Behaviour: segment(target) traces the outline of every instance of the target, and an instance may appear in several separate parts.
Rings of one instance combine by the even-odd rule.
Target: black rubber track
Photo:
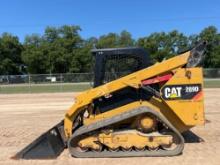
[[[71,155],[75,157],[82,158],[86,157],[89,158],[95,158],[114,157],[138,157],[143,156],[141,157],[147,156],[156,157],[169,156],[173,156],[181,154],[183,150],[184,146],[184,139],[177,129],[161,114],[155,111],[148,107],[144,106],[133,109],[129,111],[113,117],[102,120],[87,126],[83,126],[76,130],[71,137],[68,142],[68,147]],[[106,150],[104,150],[100,152],[93,151],[79,152],[77,149],[77,144],[79,140],[88,136],[93,132],[103,128],[127,119],[140,115],[144,114],[146,113],[150,113],[156,116],[162,122],[171,130],[177,135],[179,142],[174,150],[166,150],[160,149],[156,151],[147,151],[149,150],[141,151],[121,151],[113,152]]]

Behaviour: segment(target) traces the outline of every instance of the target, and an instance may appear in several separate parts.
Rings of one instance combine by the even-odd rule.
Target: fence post
[[[29,93],[31,93],[31,79],[30,81],[31,77],[30,79],[30,74],[28,74],[28,78],[29,88]]]
[[[7,75],[7,79],[9,85],[10,84],[9,75]]]
[[[60,84],[61,86],[60,91],[63,92],[63,76],[61,72],[60,77]]]

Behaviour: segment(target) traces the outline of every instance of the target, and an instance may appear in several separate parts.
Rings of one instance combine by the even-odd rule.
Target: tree
[[[169,58],[173,56],[179,52],[185,49],[189,46],[187,37],[175,30],[168,33],[163,32],[157,33],[152,33],[151,35],[144,37],[138,39],[137,44],[137,45],[146,49],[150,55],[154,62],[164,60],[165,58]]]
[[[29,73],[35,74],[42,73],[48,73],[48,68],[49,66],[46,54],[49,52],[42,48],[43,39],[41,36],[34,34],[33,34],[25,37],[24,46],[24,50],[22,53],[22,58],[23,62],[27,65],[27,69]]]
[[[71,67],[69,71],[72,72],[91,72],[92,66],[92,56],[90,51],[91,51],[93,45],[89,43],[86,41],[85,41],[83,46],[82,48],[78,48],[74,53],[74,55],[72,59],[71,60]]]
[[[0,38],[0,73],[1,75],[8,74],[19,74],[22,72],[21,68],[22,64],[21,57],[21,53],[23,49],[23,47],[19,41],[18,37],[12,35],[8,33],[3,33],[1,37]]]
[[[107,35],[103,35],[99,38],[97,44],[96,42],[96,47],[99,48],[110,48],[125,47],[134,46],[135,42],[130,33],[125,30],[123,30],[120,34],[114,33],[108,33]]]
[[[130,33],[125,30],[123,30],[120,34],[119,39],[119,43],[120,47],[127,47],[134,46],[135,42]]]
[[[59,30],[55,27],[47,27],[45,30],[44,36],[44,40],[45,40],[50,43],[55,41],[55,40],[59,38]]]
[[[12,35],[4,32],[0,37],[0,74],[23,74],[22,66],[27,66],[27,71],[34,74],[55,73],[89,72],[91,70],[92,62],[92,58],[90,50],[94,48],[111,48],[124,47],[137,46],[145,48],[147,50],[154,62],[161,61],[171,57],[191,47],[201,40],[208,41],[208,45],[204,65],[205,68],[220,68],[220,36],[216,27],[212,26],[205,28],[198,34],[194,34],[186,37],[184,34],[177,31],[153,33],[149,35],[134,40],[128,31],[124,30],[119,33],[110,33],[100,36],[99,38],[93,37],[84,40],[80,35],[81,27],[72,25],[71,26],[65,25],[60,27],[46,27],[43,35],[31,34],[33,35],[27,35],[23,44],[20,43],[18,37]]]
[[[201,31],[201,32],[198,37],[199,40],[207,41],[208,43],[206,54],[206,56],[204,62],[204,67],[207,68],[220,68],[220,35],[219,36],[217,28],[213,26],[210,26]]]
[[[80,28],[79,26],[69,26],[65,25],[59,28],[51,27],[47,27],[43,36],[40,37],[35,35],[25,37],[25,45],[24,43],[25,50],[22,54],[22,60],[26,63],[28,67],[28,71],[31,73],[66,73],[74,70],[72,64],[72,62],[76,55],[78,55],[77,50],[82,47],[83,41],[79,34]]]
[[[98,40],[96,47],[99,48],[110,48],[119,47],[119,35],[115,33],[110,33],[106,35],[102,35]]]

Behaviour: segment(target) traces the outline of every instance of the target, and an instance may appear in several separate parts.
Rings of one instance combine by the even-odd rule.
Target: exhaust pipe
[[[189,68],[192,67],[200,66],[203,62],[205,57],[204,55],[206,50],[207,44],[207,42],[206,41],[202,41],[196,45],[190,52],[190,55],[186,66]]]

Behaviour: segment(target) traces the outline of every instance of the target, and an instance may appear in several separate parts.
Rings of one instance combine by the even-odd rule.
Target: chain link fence
[[[88,89],[92,87],[93,75],[92,73],[74,73],[68,74],[42,74],[20,75],[4,75],[0,76],[0,94],[7,93],[33,93],[52,92],[69,92],[74,91],[76,92]]]
[[[219,78],[220,80],[220,68],[215,69],[217,68],[206,68],[208,69],[203,69],[203,71],[204,77],[208,79],[209,78],[214,79],[218,79]]]
[[[69,73],[71,74],[65,73],[67,74],[40,74],[22,75],[4,75],[0,76],[0,84],[8,85],[13,84],[45,84],[62,83],[71,83],[88,82],[92,82],[93,78],[93,74],[91,73]]]
[[[67,73],[63,74],[42,74],[20,75],[4,75],[0,76],[0,94],[3,93],[29,93],[50,92],[63,92],[82,91],[88,89],[92,87],[93,77],[94,77],[93,73]],[[205,87],[220,87],[220,68],[218,69],[204,69],[205,85]]]

